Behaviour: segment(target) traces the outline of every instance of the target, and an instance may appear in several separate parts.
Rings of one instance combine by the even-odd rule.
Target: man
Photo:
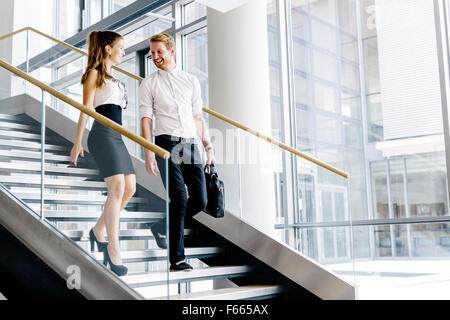
[[[145,139],[152,141],[152,120],[155,124],[155,143],[171,153],[168,169],[169,179],[169,257],[171,270],[191,270],[192,266],[185,262],[184,247],[184,230],[185,216],[189,218],[206,208],[207,201],[205,177],[199,149],[198,138],[200,138],[207,154],[206,166],[215,163],[214,153],[202,113],[203,105],[200,86],[198,79],[180,69],[175,63],[175,41],[169,34],[161,33],[150,38],[150,48],[153,61],[158,70],[143,80],[139,88],[139,108],[142,125],[142,134]],[[164,184],[166,175],[165,168],[165,160],[155,156],[151,151],[145,149],[146,172],[155,176],[159,170]],[[166,248],[165,233],[166,220],[164,219],[152,225],[151,230],[159,247]],[[188,199],[185,184],[188,189]]]

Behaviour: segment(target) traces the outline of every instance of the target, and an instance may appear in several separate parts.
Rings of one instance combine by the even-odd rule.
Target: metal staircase
[[[275,271],[267,269],[264,264],[254,259],[251,264],[240,263],[246,253],[226,242],[196,221],[191,221],[190,227],[185,230],[186,244],[186,257],[195,269],[189,272],[169,272],[169,284],[178,284],[178,295],[171,292],[170,296],[154,293],[162,290],[151,290],[167,284],[167,267],[166,263],[167,251],[158,248],[149,229],[150,225],[164,216],[164,212],[148,202],[150,191],[139,185],[137,191],[120,217],[120,238],[123,262],[129,269],[129,274],[120,279],[139,292],[144,298],[153,299],[258,299],[279,297],[295,287]],[[90,252],[88,233],[99,217],[106,198],[106,186],[99,176],[88,153],[80,161],[78,167],[73,167],[68,156],[72,143],[47,128],[46,138],[44,206],[45,218],[98,261],[103,261],[103,254],[98,252]],[[0,114],[0,182],[32,209],[40,212],[41,184],[40,123],[24,114],[16,115]],[[189,292],[189,284],[196,281],[213,280],[230,279],[232,281],[221,281],[221,286],[199,292]],[[261,280],[257,272],[270,272]]]

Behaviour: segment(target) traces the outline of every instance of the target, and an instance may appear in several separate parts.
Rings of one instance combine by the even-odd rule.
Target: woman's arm
[[[84,153],[82,145],[82,140],[84,131],[87,123],[88,117],[89,116],[84,113],[80,111],[80,115],[77,128],[77,132],[73,148],[72,148],[70,156],[71,156],[71,163],[72,161],[76,167],[77,165],[78,156],[84,157]],[[94,99],[96,90],[96,85],[98,74],[98,70],[93,69],[89,73],[88,77],[83,85],[83,104],[87,107],[92,108],[94,103]]]

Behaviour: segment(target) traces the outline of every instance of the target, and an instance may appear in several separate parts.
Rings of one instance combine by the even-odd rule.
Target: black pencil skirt
[[[108,127],[107,127],[96,121],[94,121],[88,139],[88,145],[89,151],[92,155],[103,179],[118,174],[135,174],[131,158],[125,145],[121,134]],[[121,125],[122,125],[122,109],[120,106],[112,104],[97,106],[95,110],[99,113]]]

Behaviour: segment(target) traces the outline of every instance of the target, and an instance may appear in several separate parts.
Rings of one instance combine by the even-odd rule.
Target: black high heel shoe
[[[127,274],[128,270],[128,269],[126,266],[122,265],[117,265],[113,264],[110,258],[109,253],[107,247],[106,248],[103,252],[104,252],[104,264],[106,260],[106,264],[105,265],[109,264],[111,268],[111,270],[119,276],[123,276]]]
[[[99,252],[103,252],[106,248],[108,244],[108,242],[102,242],[98,241],[94,233],[93,232],[93,228],[91,228],[90,232],[89,230],[89,235],[91,247],[91,252],[95,251],[94,250],[94,243],[96,243]]]

